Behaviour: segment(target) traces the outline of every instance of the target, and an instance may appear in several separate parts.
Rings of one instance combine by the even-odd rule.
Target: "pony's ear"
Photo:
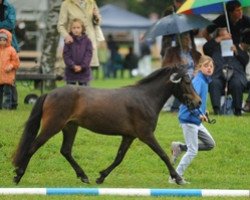
[[[179,83],[181,81],[182,77],[180,77],[178,73],[173,73],[172,75],[171,73],[170,80],[171,82],[175,83]]]

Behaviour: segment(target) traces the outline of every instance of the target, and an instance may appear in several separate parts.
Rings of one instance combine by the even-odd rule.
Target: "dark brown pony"
[[[191,109],[198,107],[200,103],[200,99],[194,91],[190,80],[183,67],[170,67],[157,70],[147,77],[141,80],[137,84],[117,89],[98,89],[80,86],[67,86],[53,90],[51,93],[39,97],[26,123],[20,142],[13,159],[13,163],[16,168],[15,173],[14,182],[18,184],[25,172],[25,171],[30,160],[34,153],[52,137],[62,130],[63,136],[63,142],[60,152],[67,160],[71,165],[82,182],[89,183],[88,177],[72,156],[72,148],[77,131],[79,126],[90,130],[94,132],[109,135],[122,135],[122,140],[115,159],[112,164],[100,172],[100,177],[95,181],[100,185],[112,170],[121,163],[125,155],[135,138],[138,138],[152,149],[165,163],[168,168],[171,177],[175,179],[177,183],[181,183],[182,179],[177,173],[173,167],[167,155],[158,143],[154,135],[155,130],[159,114],[165,102],[172,94]],[[38,134],[41,123],[40,135]]]

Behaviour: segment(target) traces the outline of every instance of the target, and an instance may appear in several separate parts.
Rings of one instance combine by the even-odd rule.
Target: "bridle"
[[[205,115],[207,117],[208,121],[206,121],[210,124],[215,124],[216,123],[216,119],[210,119],[209,116],[208,112],[206,112]],[[199,114],[204,115],[200,109],[197,109],[199,113]],[[190,112],[194,115],[195,115],[193,111],[191,109]]]

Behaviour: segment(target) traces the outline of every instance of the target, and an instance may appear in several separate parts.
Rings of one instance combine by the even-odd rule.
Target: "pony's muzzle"
[[[199,99],[197,100],[188,98],[188,96],[185,96],[185,104],[187,105],[188,109],[192,109],[190,110],[194,109],[199,108],[201,104],[201,99]]]

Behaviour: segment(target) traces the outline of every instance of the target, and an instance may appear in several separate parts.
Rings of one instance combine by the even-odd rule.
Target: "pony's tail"
[[[43,94],[45,95],[40,96],[37,100],[26,123],[24,129],[23,133],[18,146],[15,153],[14,153],[12,162],[14,166],[18,167],[27,154],[33,141],[34,141],[38,133],[40,127],[40,123],[42,115],[43,105],[45,99],[47,95],[48,94]]]

